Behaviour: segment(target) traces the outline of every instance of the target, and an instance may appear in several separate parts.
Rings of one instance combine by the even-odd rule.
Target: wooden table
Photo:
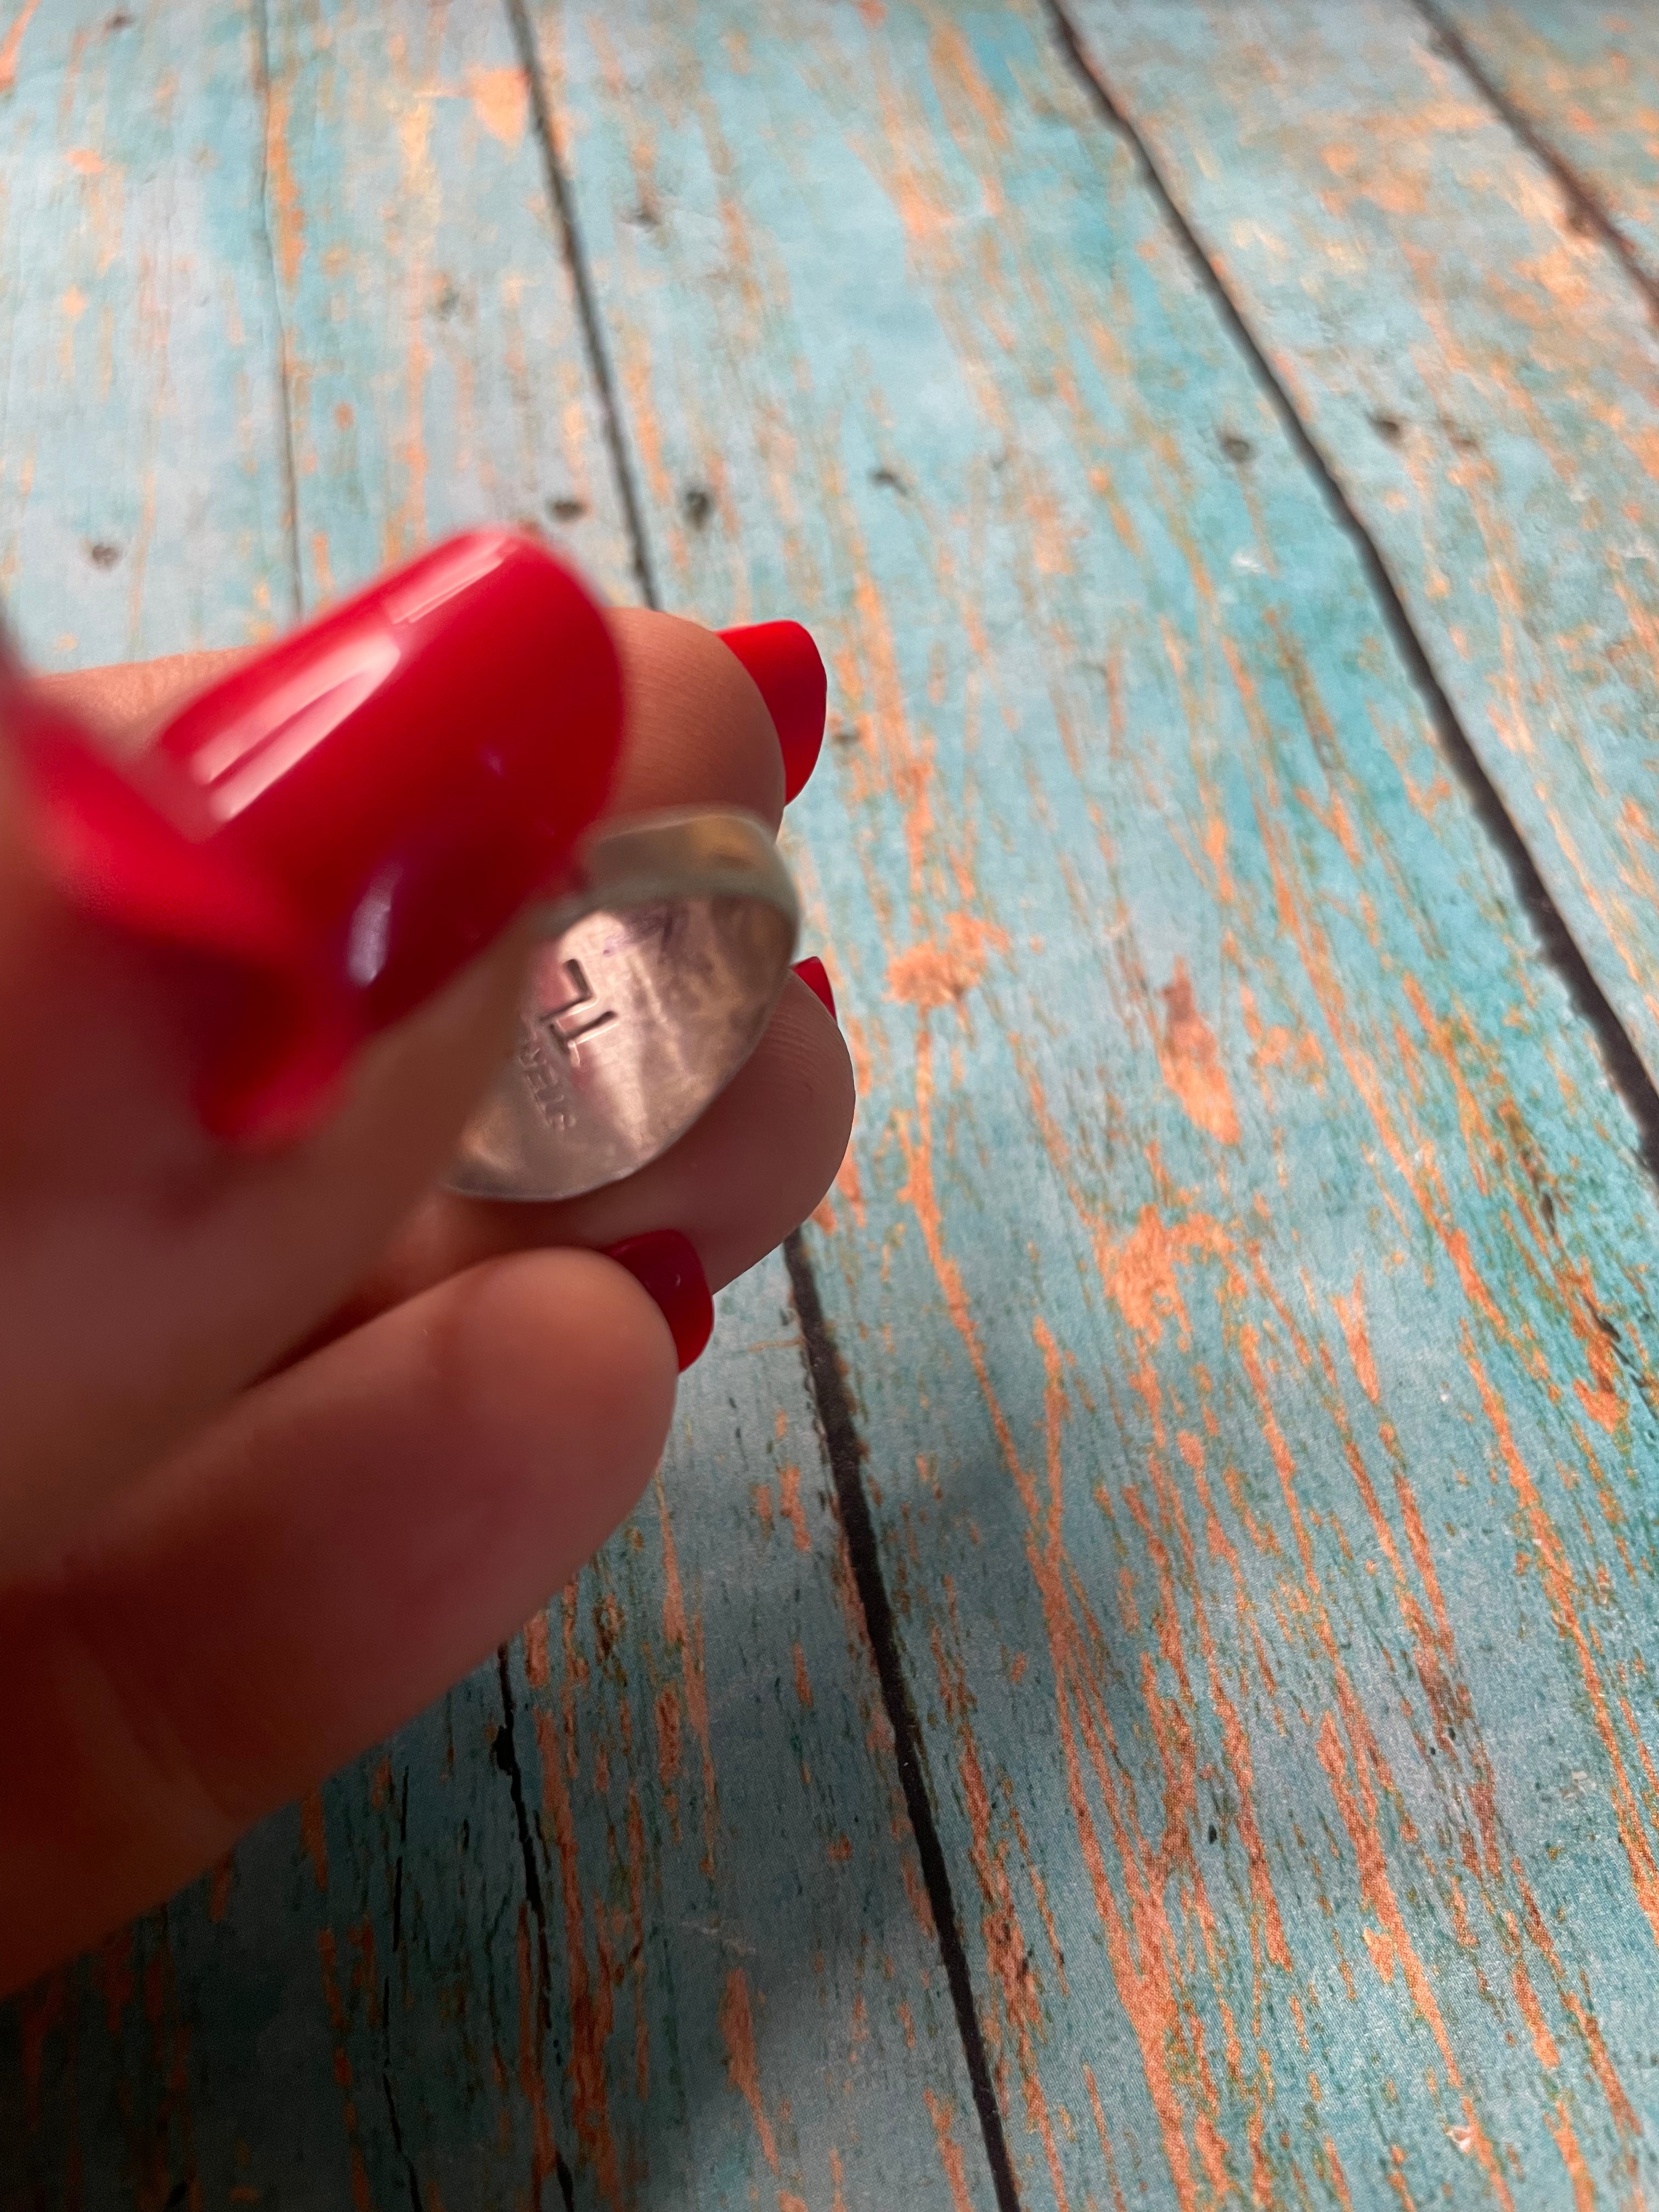
[[[832,663],[832,743],[787,835],[861,1077],[853,1155],[801,1244],[731,1292],[647,1503],[589,1570],[490,1665],[197,1887],[15,2006],[0,2043],[0,2205],[10,2208],[949,2208],[1632,2206],[1659,2198],[1659,1332],[1651,1279],[1659,1236],[1659,10],[1534,0],[7,0],[0,40],[0,578],[28,647],[46,667],[256,638],[438,532],[489,515],[547,532],[611,592],[727,620],[803,615]]]

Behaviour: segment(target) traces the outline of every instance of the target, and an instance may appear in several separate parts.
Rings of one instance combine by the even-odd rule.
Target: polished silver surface
[[[654,1159],[689,1128],[741,1068],[764,1032],[793,955],[799,915],[793,883],[764,824],[744,812],[681,810],[617,823],[587,844],[578,888],[538,915],[541,935],[513,1054],[466,1133],[447,1180],[450,1188],[473,1197],[507,1200],[561,1200],[623,1178]]]

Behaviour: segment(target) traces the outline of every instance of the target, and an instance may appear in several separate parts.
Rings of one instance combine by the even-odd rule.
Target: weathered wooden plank
[[[42,665],[59,667],[257,638],[293,613],[276,331],[260,219],[264,145],[256,10],[246,5],[130,9],[73,4],[8,9],[0,40],[0,589],[25,645]]]
[[[635,597],[631,560],[532,121],[526,85],[503,9],[343,3],[316,15],[295,4],[272,10],[270,156],[273,253],[288,339],[301,558],[308,602],[344,588],[457,525],[485,518],[518,522],[562,544],[613,597]]]
[[[1590,0],[1437,0],[1439,19],[1468,48],[1478,66],[1547,146],[1566,164],[1639,254],[1650,276],[1659,277],[1659,23],[1649,9],[1613,11]]]
[[[1656,1765],[1651,1258],[1659,1212],[1601,1065],[1445,757],[1353,549],[1120,139],[1104,126],[1036,5],[549,4],[539,18],[660,572],[688,605],[813,610],[832,649],[840,738],[800,812],[865,1102],[852,1164],[813,1244],[867,1435],[870,1490],[1012,2154],[1027,2204],[1483,2202],[1544,2207],[1653,2190],[1659,2085],[1650,2000],[1659,1921]],[[1228,186],[1237,225],[1281,236],[1275,177],[1330,138],[1289,72],[1250,79],[1218,30],[1201,64],[1220,113],[1256,112],[1274,149]],[[1524,270],[1514,312],[1539,349],[1484,495],[1491,528],[1519,534],[1518,481],[1554,511],[1557,417],[1581,376],[1528,322]],[[1357,376],[1351,410],[1407,492],[1424,447],[1365,425],[1389,398]],[[1575,556],[1596,574],[1631,539],[1601,489],[1601,538],[1573,519]],[[1376,278],[1355,240],[1345,307],[1388,299],[1382,219]],[[1497,645],[1468,614],[1469,682],[1508,681]]]
[[[783,1271],[775,1262],[721,1300],[721,1355],[690,1377],[662,1478],[628,1528],[514,1649],[507,1734],[497,1670],[487,1668],[300,1812],[265,1825],[222,1873],[13,2008],[0,2080],[0,2204],[179,2203],[465,2207],[743,2204],[989,2206],[978,2135],[863,1628],[805,1393]]]
[[[1659,1069],[1659,876],[1654,870],[1659,761],[1651,744],[1659,585],[1659,400],[1655,397],[1655,337],[1645,298],[1607,246],[1574,224],[1559,186],[1450,61],[1409,0],[1361,0],[1336,12],[1299,0],[1260,8],[1085,0],[1075,13],[1087,51],[1138,129],[1387,565],[1449,697],[1595,974],[1651,1073]]]
[[[0,2031],[0,2203],[504,2205],[983,2206],[992,2202],[963,2057],[779,1264],[724,1296],[715,1349],[689,1380],[662,1479],[629,1527],[514,1647],[505,1677],[489,1667],[301,1810],[266,1824],[216,1876],[25,1998]],[[504,21],[491,11],[296,3],[270,9],[269,149],[275,276],[283,313],[305,592],[337,586],[422,537],[486,514],[541,521],[614,582],[629,568],[523,93]],[[216,88],[215,122],[228,141],[265,129],[252,73]],[[139,74],[102,117],[98,157],[112,165],[154,90]],[[210,416],[191,462],[211,496],[240,463]],[[161,179],[191,155],[201,119],[180,102],[150,157]],[[206,392],[229,374],[229,356],[203,331],[189,370]],[[28,251],[49,263],[60,249],[44,221]],[[224,12],[200,8],[194,31],[217,35]],[[167,561],[193,576],[194,550],[175,542]],[[60,620],[41,578],[40,621]]]

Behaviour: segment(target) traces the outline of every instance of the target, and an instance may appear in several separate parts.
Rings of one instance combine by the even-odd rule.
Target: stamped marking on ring
[[[579,961],[568,957],[562,964],[574,994],[562,1006],[544,1010],[538,1018],[538,1027],[550,1033],[573,1063],[576,1060],[581,1042],[616,1023],[618,1018],[613,1009],[603,1008],[572,1026],[566,1026],[572,1016],[580,1015],[585,1008],[597,1005],[597,998]]]
[[[530,1098],[542,1121],[550,1130],[570,1132],[577,1127],[576,1106],[562,1070],[530,1024],[523,1024],[514,1058]]]
[[[507,1200],[559,1200],[620,1181],[665,1152],[723,1090],[757,1043],[786,975],[799,926],[799,902],[766,823],[738,811],[678,809],[610,824],[584,846],[568,895],[534,909],[537,952],[511,1057],[468,1126],[447,1183],[468,1196]]]
[[[571,994],[562,1004],[539,1011],[533,1019],[522,1022],[515,1058],[539,1117],[551,1130],[569,1131],[577,1127],[577,1102],[569,1087],[568,1076],[579,1063],[581,1044],[616,1024],[621,1018],[614,1010],[601,1006],[580,961],[570,957],[561,963]]]

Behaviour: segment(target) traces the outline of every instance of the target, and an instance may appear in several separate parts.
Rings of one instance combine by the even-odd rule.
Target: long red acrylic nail
[[[661,1310],[674,1340],[678,1368],[683,1373],[700,1357],[710,1340],[714,1323],[714,1301],[696,1249],[684,1234],[675,1230],[641,1234],[605,1249],[605,1255],[631,1273]]]
[[[827,675],[811,634],[797,622],[778,621],[726,629],[719,634],[755,682],[773,720],[783,757],[786,801],[793,800],[805,786],[817,762],[825,732],[827,708]]]
[[[834,1021],[838,1019],[832,985],[823,961],[815,956],[810,956],[794,964],[793,972],[814,993]]]
[[[6,705],[6,722],[33,785],[47,852],[68,894],[108,921],[236,964],[247,972],[242,1018],[204,1073],[197,1103],[210,1129],[234,1137],[301,1117],[364,1038],[413,1010],[487,945],[562,864],[604,803],[621,745],[621,670],[601,611],[575,576],[528,539],[483,531],[451,540],[235,671],[174,716],[140,763],[119,766],[25,686]]]

